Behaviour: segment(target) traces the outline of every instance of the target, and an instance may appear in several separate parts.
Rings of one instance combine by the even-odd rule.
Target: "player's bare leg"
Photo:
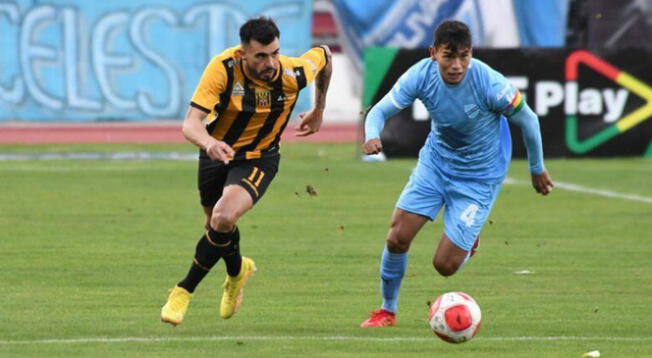
[[[469,255],[469,259],[475,255],[479,250],[480,244],[480,235],[478,235],[475,240],[474,244],[471,249]]]
[[[240,217],[253,207],[253,200],[248,192],[242,187],[238,185],[229,185],[224,188],[223,193],[220,199],[213,208],[209,224],[215,231],[224,232],[232,231]]]
[[[412,241],[419,231],[428,220],[426,217],[403,210],[399,208],[396,208],[393,214],[389,232],[386,241],[387,247],[391,253],[405,253],[408,251]]]
[[[365,321],[361,323],[360,327],[376,327],[391,326],[396,323],[396,318],[397,304],[401,282],[406,270],[407,264],[407,252],[414,238],[423,225],[427,222],[428,218],[396,208],[393,214],[389,232],[386,241],[386,247],[383,253],[380,270],[381,280],[381,291],[383,298],[383,303],[381,309],[371,312],[370,317]]]
[[[462,249],[455,245],[448,236],[444,233],[440,241],[436,251],[433,256],[433,265],[438,272],[443,276],[451,276],[462,266],[468,254],[468,251]]]

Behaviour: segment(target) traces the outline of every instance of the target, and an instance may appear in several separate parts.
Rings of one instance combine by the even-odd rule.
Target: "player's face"
[[[271,43],[264,45],[254,39],[253,39],[248,43],[242,45],[242,53],[245,65],[248,73],[260,80],[268,82],[274,78],[279,67],[279,52],[280,50],[278,38],[275,38]]]
[[[472,48],[458,48],[456,52],[449,49],[448,44],[442,44],[438,46],[429,48],[432,59],[437,61],[440,73],[444,81],[449,84],[457,84],[462,81],[468,69],[472,55]]]

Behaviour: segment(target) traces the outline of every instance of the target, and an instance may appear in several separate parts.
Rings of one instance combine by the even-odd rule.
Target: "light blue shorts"
[[[413,171],[407,184],[399,197],[396,207],[405,211],[421,215],[433,220],[444,205],[444,231],[454,244],[464,250],[469,251],[472,247],[483,226],[498,195],[501,186],[500,182],[496,183],[478,180],[460,179],[447,177],[438,170],[424,166],[419,162]]]

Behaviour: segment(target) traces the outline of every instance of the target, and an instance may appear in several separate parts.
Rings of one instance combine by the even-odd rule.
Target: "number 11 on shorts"
[[[260,184],[265,174],[264,171],[258,169],[258,167],[253,167],[252,171],[249,177],[248,178],[249,181],[257,187],[259,187]],[[257,179],[256,178],[257,174],[260,174]]]

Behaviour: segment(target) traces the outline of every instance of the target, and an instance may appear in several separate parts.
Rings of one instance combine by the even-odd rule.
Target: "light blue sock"
[[[398,254],[389,252],[386,246],[383,252],[380,268],[381,284],[381,291],[383,299],[382,308],[383,309],[390,312],[396,313],[397,311],[399,292],[402,280],[407,268],[407,253],[402,253]]]

